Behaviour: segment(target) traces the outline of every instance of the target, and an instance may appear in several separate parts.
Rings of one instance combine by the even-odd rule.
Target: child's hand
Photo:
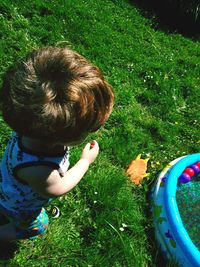
[[[87,159],[89,163],[90,164],[94,162],[99,152],[99,146],[98,144],[95,140],[90,143],[87,143],[85,147],[82,152],[81,159]]]

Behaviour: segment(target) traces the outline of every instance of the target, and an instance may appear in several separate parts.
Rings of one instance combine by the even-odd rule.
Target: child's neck
[[[22,136],[21,140],[24,147],[34,152],[51,153],[63,153],[66,147],[64,145],[56,144],[46,144],[42,141],[37,139],[30,138],[28,137]]]

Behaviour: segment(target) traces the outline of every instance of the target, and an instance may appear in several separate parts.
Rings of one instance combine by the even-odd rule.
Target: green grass
[[[200,65],[199,61],[200,51],[200,43],[176,33],[161,31],[153,18],[146,18],[141,11],[128,1],[114,0],[96,1],[92,0],[44,1],[11,1],[7,0],[0,4],[0,33],[1,37],[0,56],[0,77],[4,74],[9,65],[17,58],[22,56],[32,48],[59,44],[63,46],[68,45],[79,52],[101,68],[108,81],[113,85],[115,93],[115,105],[114,110],[109,120],[103,128],[89,138],[96,138],[100,144],[101,152],[98,158],[79,185],[67,195],[56,200],[55,203],[61,208],[62,216],[57,219],[50,218],[51,223],[46,236],[32,242],[28,241],[21,241],[14,258],[7,260],[0,260],[0,266],[19,267],[40,267],[77,267],[101,266],[110,267],[132,267],[161,266],[162,257],[158,251],[154,237],[151,214],[149,213],[150,205],[147,194],[159,171],[174,158],[187,154],[198,152],[200,148],[199,120],[200,116],[199,100],[200,96],[199,83]],[[141,186],[137,187],[130,183],[124,174],[126,167],[140,152],[144,158],[150,155],[150,160],[148,166],[149,177],[144,180]],[[11,130],[0,119],[0,126],[1,132],[0,139],[0,155],[2,155]],[[81,152],[83,146],[71,149],[71,164],[75,163]],[[122,232],[122,224],[127,225]]]

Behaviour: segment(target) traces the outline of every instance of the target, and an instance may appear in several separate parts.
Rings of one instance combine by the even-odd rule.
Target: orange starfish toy
[[[147,163],[149,159],[150,158],[145,159],[141,159],[141,154],[140,154],[135,158],[137,159],[132,160],[128,167],[126,171],[126,177],[127,175],[134,184],[139,185],[145,177],[149,176],[149,173],[146,173],[147,169]]]

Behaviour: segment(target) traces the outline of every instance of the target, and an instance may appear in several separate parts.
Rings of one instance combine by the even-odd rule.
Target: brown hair
[[[47,47],[32,52],[22,61],[17,63],[9,69],[4,78],[1,92],[2,110],[4,119],[13,130],[22,135],[50,142],[59,141],[65,142],[78,141],[85,135],[90,132],[95,131],[103,125],[108,118],[112,110],[114,98],[112,87],[105,80],[100,70],[77,53],[67,48]]]

